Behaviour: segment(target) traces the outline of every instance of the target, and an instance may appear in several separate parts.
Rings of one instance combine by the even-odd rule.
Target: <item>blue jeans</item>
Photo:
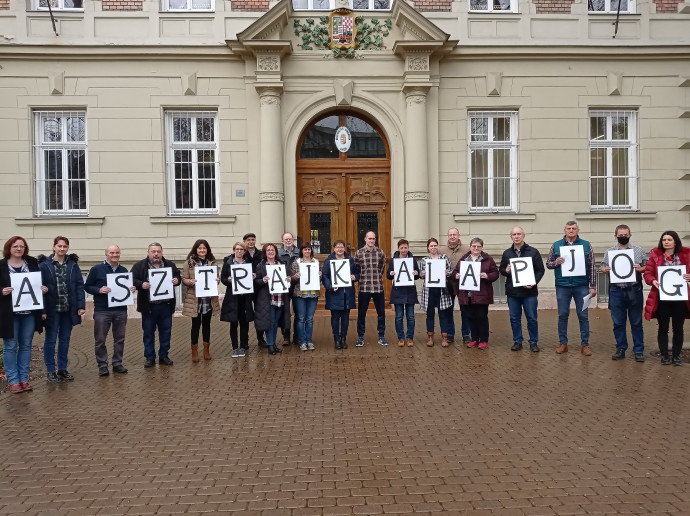
[[[172,323],[172,316],[170,304],[165,303],[159,304],[150,304],[150,314],[142,314],[142,323],[144,347],[144,355],[147,360],[155,360],[156,355],[155,346],[155,333],[157,328],[159,336],[159,359],[168,357],[170,346]]]
[[[266,334],[266,344],[269,346],[276,346],[276,341],[277,331],[281,321],[283,314],[284,307],[280,307],[271,305],[270,308],[270,327]]]
[[[538,296],[524,297],[507,296],[507,300],[509,309],[509,314],[513,337],[514,342],[522,344],[523,342],[522,326],[521,322],[523,308],[525,315],[529,337],[530,344],[535,344],[539,341],[538,334],[538,325],[537,316]]]
[[[609,295],[609,307],[613,323],[613,330],[616,343],[616,349],[626,350],[628,346],[626,327],[626,323],[629,318],[630,322],[633,344],[633,353],[644,353],[644,339],[642,322],[643,304],[643,290],[641,284],[637,284],[629,288],[619,288],[613,285],[610,286]]]
[[[471,333],[471,328],[470,319],[469,315],[467,315],[465,306],[461,304],[460,308],[461,316],[461,330],[463,338],[470,337]],[[453,332],[454,330],[454,324],[453,326]]]
[[[315,311],[317,306],[318,298],[314,297],[293,297],[293,303],[296,313],[296,331],[298,343],[300,344],[312,342],[313,326],[313,322]]]
[[[13,314],[14,331],[13,337],[3,339],[3,360],[8,383],[11,385],[29,381],[28,380],[31,357],[31,347],[33,335],[35,328],[35,321],[33,312],[28,314]]]
[[[349,324],[349,316],[350,310],[346,309],[344,310],[331,310],[331,323],[333,335],[337,337],[346,337],[348,332]]]
[[[579,323],[581,338],[581,346],[587,346],[589,338],[589,330],[588,311],[582,311],[583,299],[589,292],[589,286],[576,286],[572,287],[556,286],[556,294],[558,309],[558,331],[560,344],[568,344],[568,339],[567,330],[571,299],[575,300],[575,308]]]
[[[377,329],[379,338],[383,338],[385,335],[385,293],[381,292],[373,293],[360,291],[358,297],[358,310],[357,331],[359,337],[363,337],[365,332],[365,319],[370,300],[373,299],[377,315]]]
[[[55,354],[56,340],[58,344],[57,351],[57,370],[66,370],[68,361],[68,353],[72,328],[72,319],[71,314],[68,310],[67,312],[54,312],[50,318],[50,326],[46,328],[44,344],[44,360],[48,374],[56,371]]]
[[[407,325],[407,339],[412,340],[414,336],[415,325],[414,304],[395,304],[395,327],[398,339],[403,341],[406,337],[404,325],[404,320],[406,317]]]

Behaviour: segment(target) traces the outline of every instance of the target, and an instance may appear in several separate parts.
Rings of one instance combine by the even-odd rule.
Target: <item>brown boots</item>
[[[442,333],[442,341],[441,343],[442,347],[447,347],[449,346],[448,339],[448,334],[446,333]]]
[[[192,362],[196,363],[199,362],[198,347],[198,345],[196,344],[191,344],[192,356]]]
[[[203,354],[204,360],[211,360],[210,347],[210,343],[208,342],[204,342],[203,345],[204,349],[203,350]]]
[[[429,347],[433,347],[434,343],[434,339],[433,341],[434,336],[434,332],[428,332],[428,339],[427,346]]]

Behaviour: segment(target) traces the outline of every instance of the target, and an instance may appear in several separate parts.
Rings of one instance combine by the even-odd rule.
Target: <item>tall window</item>
[[[470,11],[493,12],[517,12],[518,4],[518,0],[470,0]]]
[[[163,10],[169,12],[180,11],[184,12],[193,11],[214,11],[214,4],[213,0],[162,0],[163,4]]]
[[[483,111],[469,113],[469,164],[468,168],[469,182],[469,211],[477,213],[488,212],[515,212],[517,204],[517,111]]]
[[[218,198],[219,192],[218,163],[217,113],[213,112],[193,112],[174,111],[166,113],[167,151],[167,168],[170,214],[199,214],[218,213]]]
[[[48,11],[48,1],[50,1],[50,8],[53,10],[68,10],[83,11],[83,0],[37,0],[37,10],[43,10]]]
[[[635,13],[635,0],[588,0],[588,9],[590,13],[603,13],[614,14],[618,12],[619,8],[619,1],[620,3],[620,13],[628,14]]]
[[[87,144],[86,137],[86,113],[82,111],[37,111],[35,117],[36,204],[37,215],[86,215],[88,210]]]
[[[590,111],[590,162],[591,208],[595,210],[631,210],[637,207],[636,120],[635,111]]]

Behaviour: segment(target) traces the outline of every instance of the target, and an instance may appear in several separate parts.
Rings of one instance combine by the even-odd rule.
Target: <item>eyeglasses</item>
[[[15,249],[21,250],[25,249],[25,247],[24,245],[14,245],[10,248]]]

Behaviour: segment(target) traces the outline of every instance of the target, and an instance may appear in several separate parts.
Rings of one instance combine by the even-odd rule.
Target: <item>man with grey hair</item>
[[[537,315],[538,303],[538,294],[537,285],[541,280],[545,271],[542,258],[538,250],[525,242],[525,233],[523,228],[516,226],[511,229],[510,235],[513,245],[504,251],[499,267],[500,274],[506,277],[505,288],[509,310],[509,315],[513,337],[512,351],[518,351],[522,349],[523,341],[522,325],[521,321],[523,309],[526,318],[530,349],[533,352],[539,352],[538,341],[539,340]],[[535,285],[514,286],[512,268],[510,260],[518,258],[531,258],[535,280]]]
[[[462,256],[470,251],[469,246],[461,242],[459,228],[453,227],[447,231],[447,245],[439,247],[439,254],[443,254],[447,255],[450,261],[452,270],[454,269]],[[470,341],[470,330],[469,317],[465,315],[465,308],[460,304],[461,320],[461,331],[464,344]],[[454,307],[459,287],[459,281],[451,276],[448,280],[447,286],[451,299],[451,307]],[[448,342],[454,342],[455,326],[454,317],[452,317],[449,333],[447,338]]]
[[[128,315],[126,306],[108,307],[108,294],[112,291],[107,285],[107,275],[112,274],[127,274],[127,269],[119,263],[121,254],[120,246],[110,245],[105,250],[105,261],[91,268],[84,285],[84,290],[93,296],[95,354],[99,372],[99,376],[109,376],[108,361],[108,354],[106,346],[107,336],[112,325],[113,344],[112,369],[114,373],[125,373],[129,372],[122,364]],[[130,290],[133,294],[137,290],[133,285]]]
[[[558,323],[559,345],[555,352],[559,354],[566,353],[568,349],[568,340],[567,329],[571,300],[574,300],[576,312],[579,322],[581,338],[581,354],[589,357],[592,353],[589,344],[589,329],[588,312],[583,310],[584,298],[588,295],[592,298],[596,296],[597,278],[593,250],[590,242],[579,238],[579,227],[576,221],[567,221],[564,230],[565,234],[563,238],[552,245],[549,254],[546,265],[550,269],[554,270],[557,303],[559,316]],[[567,247],[576,245],[583,246],[585,261],[585,276],[563,276],[561,266],[565,261],[564,255],[567,251]]]
[[[173,361],[169,358],[172,324],[172,317],[175,310],[176,298],[155,301],[151,301],[150,294],[151,285],[149,281],[149,273],[150,269],[167,268],[172,268],[172,286],[180,285],[181,275],[175,264],[163,257],[163,249],[161,243],[153,242],[148,247],[147,258],[135,263],[132,269],[133,283],[138,292],[137,301],[137,309],[142,315],[142,322],[145,362],[143,367],[148,368],[155,366],[156,351],[155,346],[155,333],[158,329],[159,339],[159,365],[173,365]]]
[[[299,256],[299,249],[295,244],[294,236],[289,232],[285,232],[282,236],[282,241],[283,245],[278,249],[277,259],[285,265],[287,272],[291,271],[293,263]],[[282,320],[285,321],[285,325],[281,330],[283,337],[283,346],[290,344],[291,322],[290,303],[286,303],[283,308],[288,312]],[[294,299],[292,295],[294,288],[294,284],[291,284],[289,297],[292,302],[294,312]],[[296,344],[296,326],[293,340]]]

